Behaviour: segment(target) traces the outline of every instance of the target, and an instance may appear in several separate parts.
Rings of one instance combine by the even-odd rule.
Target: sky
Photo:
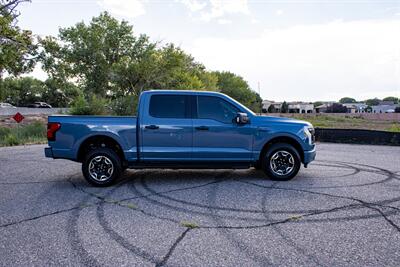
[[[135,34],[147,34],[152,40],[165,44],[171,42],[178,45],[209,70],[231,71],[243,77],[254,91],[260,92],[263,99],[279,101],[315,101],[319,100],[336,101],[345,96],[361,100],[376,97],[395,96],[400,98],[400,0],[384,1],[339,1],[305,0],[299,1],[235,0],[96,0],[32,0],[32,3],[23,3],[20,7],[19,27],[29,29],[39,35],[58,35],[58,28],[71,26],[81,21],[88,22],[103,11],[107,11],[117,18],[127,20],[133,25]],[[44,80],[46,75],[37,67],[31,75]]]

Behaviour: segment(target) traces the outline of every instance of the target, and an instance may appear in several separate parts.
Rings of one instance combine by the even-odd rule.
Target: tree
[[[395,113],[400,113],[400,107],[396,107],[395,109]]]
[[[286,101],[285,100],[282,104],[281,109],[281,113],[288,113],[289,109],[288,105]]]
[[[34,39],[31,31],[27,30],[21,30],[17,25],[17,19],[20,14],[17,10],[18,5],[23,2],[30,2],[26,0],[0,0],[0,79],[7,73],[16,76],[22,73],[31,71],[34,67],[38,59],[37,54],[37,46],[34,42]]]
[[[45,87],[43,82],[37,79],[30,77],[15,78],[9,77],[4,79],[1,83],[1,97],[0,101],[5,101],[18,106],[24,106],[28,104],[36,101],[40,101],[45,90]]]
[[[48,78],[44,83],[44,91],[41,99],[46,102],[50,104],[54,107],[68,107],[81,93],[80,89],[75,85],[73,83],[60,81],[53,78]]]
[[[345,113],[347,112],[347,108],[346,107],[339,103],[333,103],[333,104],[327,107],[326,113]]]
[[[317,101],[313,103],[314,107],[317,107],[323,104],[323,102],[321,101]]]
[[[379,105],[379,104],[381,100],[377,98],[373,98],[375,99],[369,99],[365,101],[366,105],[370,106],[374,106]]]
[[[347,103],[356,103],[357,101],[353,98],[348,97],[344,97],[340,99],[339,102],[340,103],[342,104]]]
[[[219,72],[214,72],[218,79],[217,85],[220,92],[225,94],[231,97],[240,102],[251,109],[256,112],[261,112],[261,105],[262,101],[261,97],[257,93],[250,89],[248,84],[242,77],[230,72]]]
[[[383,101],[392,101],[396,104],[399,103],[399,98],[391,96],[383,98]]]
[[[87,100],[93,95],[100,97],[112,98],[117,101],[116,106],[126,102],[119,98],[128,97],[138,97],[143,90],[151,89],[190,89],[217,90],[217,77],[213,73],[207,72],[202,64],[195,62],[192,57],[179,48],[170,43],[160,48],[156,43],[151,43],[146,35],[134,36],[132,26],[125,21],[118,21],[105,12],[94,18],[87,25],[82,22],[68,28],[61,29],[58,38],[50,37],[41,40],[44,50],[42,54],[44,70],[54,79],[63,81],[74,80],[82,90]],[[127,101],[132,104],[138,101]]]
[[[149,37],[145,35],[134,36],[133,27],[125,21],[119,21],[105,12],[91,20],[89,24],[79,23],[71,27],[61,29],[57,38],[49,36],[40,40],[43,48],[41,55],[43,68],[57,84],[67,84],[72,80],[80,88],[87,104],[93,99],[101,102],[101,98],[107,98],[114,112],[118,114],[130,114],[136,109],[137,99],[142,91],[150,89],[184,89],[220,91],[229,95],[246,105],[254,111],[261,111],[261,97],[249,88],[248,84],[243,78],[232,73],[207,71],[204,65],[195,61],[192,56],[173,44],[160,45],[149,41]],[[84,101],[79,101],[82,107]],[[92,98],[93,94],[98,98]]]
[[[143,36],[137,38],[133,36],[132,27],[125,21],[120,22],[112,17],[106,11],[98,17],[94,17],[88,26],[81,22],[72,27],[60,29],[58,39],[53,37],[47,37],[40,41],[44,49],[42,53],[44,70],[48,73],[50,77],[64,80],[75,79],[83,89],[86,95],[94,94],[104,96],[113,88],[111,83],[115,75],[112,69],[118,64],[125,64],[126,58],[132,57],[135,51],[146,50],[145,45],[148,45],[147,37]]]

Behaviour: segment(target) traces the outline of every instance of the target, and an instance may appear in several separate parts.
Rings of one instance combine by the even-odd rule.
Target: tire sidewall
[[[286,181],[291,179],[295,177],[299,170],[301,166],[301,161],[300,156],[296,149],[291,145],[282,143],[278,143],[274,144],[268,149],[263,158],[262,167],[264,171],[272,180],[281,181]],[[278,175],[273,172],[270,166],[270,159],[275,152],[280,151],[278,150],[282,150],[288,152],[294,157],[295,165],[293,170],[289,174],[283,175]]]
[[[107,148],[98,148],[89,152],[86,156],[82,164],[82,171],[85,178],[91,185],[102,187],[108,186],[112,184],[118,179],[122,172],[121,161],[117,154],[112,150]],[[112,161],[114,169],[112,176],[108,179],[104,181],[100,181],[94,180],[91,176],[89,172],[89,166],[90,162],[93,158],[98,156],[104,156],[108,158],[108,159]]]

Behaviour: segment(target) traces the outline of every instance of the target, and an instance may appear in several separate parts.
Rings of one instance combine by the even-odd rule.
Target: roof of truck
[[[142,92],[143,93],[165,93],[190,94],[196,94],[213,95],[224,95],[224,94],[219,92],[213,91],[207,91],[189,90],[177,90],[159,89],[154,89],[150,90]]]

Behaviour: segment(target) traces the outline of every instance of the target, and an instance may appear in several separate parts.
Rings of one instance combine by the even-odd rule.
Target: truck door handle
[[[195,127],[196,130],[205,130],[205,131],[209,130],[209,127],[205,126],[198,126],[200,127]]]
[[[148,125],[144,127],[147,129],[151,129],[152,130],[159,129],[159,126],[155,125]]]

